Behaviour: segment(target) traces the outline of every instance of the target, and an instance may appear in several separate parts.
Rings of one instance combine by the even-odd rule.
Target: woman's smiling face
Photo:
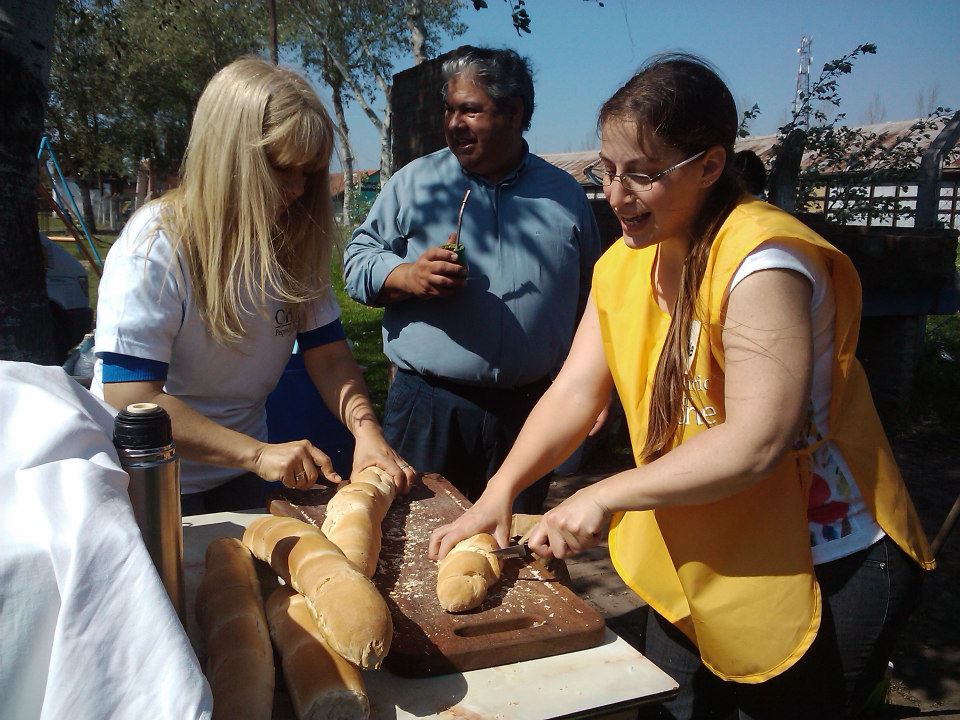
[[[703,185],[705,156],[694,160],[661,177],[647,191],[633,192],[626,190],[618,178],[603,188],[606,198],[620,221],[625,242],[630,247],[638,249],[675,238],[686,243],[707,189]],[[612,118],[603,125],[600,158],[600,167],[612,174],[636,173],[652,176],[688,158],[683,151],[666,145],[654,134],[646,130],[640,134],[634,121]]]

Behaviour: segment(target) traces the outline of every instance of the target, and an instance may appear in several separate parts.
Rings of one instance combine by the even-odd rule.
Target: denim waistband
[[[513,387],[480,386],[461,383],[440,377],[421,374],[409,370],[398,368],[398,373],[414,378],[418,378],[432,387],[450,392],[468,400],[479,402],[499,399],[506,400],[514,400],[522,398],[538,397],[543,394],[553,381],[548,375],[530,383]]]

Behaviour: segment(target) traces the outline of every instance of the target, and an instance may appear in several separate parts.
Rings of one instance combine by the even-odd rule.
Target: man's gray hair
[[[534,91],[532,75],[528,60],[511,49],[495,49],[465,45],[457,49],[442,65],[444,83],[442,94],[446,101],[448,82],[454,78],[461,77],[474,81],[483,88],[500,111],[508,111],[513,98],[520,98],[523,103],[522,130],[529,129],[534,107]]]

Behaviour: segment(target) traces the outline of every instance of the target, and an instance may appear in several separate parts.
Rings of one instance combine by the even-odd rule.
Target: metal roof
[[[570,174],[583,186],[595,187],[584,175],[583,171],[598,159],[599,147],[593,150],[561,153],[537,153],[546,161]],[[917,119],[905,120],[868,125],[855,128],[869,135],[876,135],[886,147],[891,147],[899,137],[909,132]],[[735,147],[735,151],[752,150],[760,157],[769,171],[772,161],[772,150],[777,138],[775,134],[769,135],[751,136],[737,140]],[[334,198],[343,192],[343,173],[330,173],[330,193]],[[960,171],[960,145],[949,154],[943,170]],[[924,138],[919,146],[925,149],[946,124],[948,118],[941,118],[929,138]],[[374,169],[354,170],[355,174],[363,173],[369,176],[378,170]],[[806,152],[803,160],[804,166],[809,164],[812,153]]]
[[[599,148],[595,150],[564,153],[547,153],[539,155],[545,160],[569,173],[583,185],[589,186],[593,185],[583,174],[584,169],[597,160]],[[917,119],[906,120],[868,125],[855,128],[869,135],[877,135],[884,147],[891,147],[897,139],[910,132]],[[778,137],[774,134],[769,135],[751,136],[738,140],[735,146],[735,151],[752,150],[759,156],[769,171],[772,161],[772,149]],[[944,170],[960,170],[960,149],[955,149],[948,157],[944,165]],[[920,148],[925,149],[946,124],[948,118],[942,118],[937,123],[935,130],[929,133],[930,137],[921,139]],[[803,161],[804,165],[809,164],[812,153],[806,152]]]

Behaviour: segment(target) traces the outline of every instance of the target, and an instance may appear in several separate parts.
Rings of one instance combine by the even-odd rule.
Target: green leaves
[[[216,1],[212,0],[155,0],[147,4],[136,0],[63,0],[58,10],[52,70],[48,128],[68,173],[91,177],[102,174],[132,175],[140,158],[152,158],[154,167],[162,171],[174,170],[185,149],[190,121],[198,97],[214,73],[240,55],[261,52],[266,40],[265,13],[262,3],[251,0]]]
[[[214,0],[156,0],[148,4],[134,0],[118,0],[117,5],[128,41],[125,59],[121,66],[121,81],[127,88],[134,88],[123,108],[132,151],[143,157],[153,157],[165,170],[174,168],[184,151],[194,107],[207,82],[220,69],[241,55],[262,53],[266,42],[266,10],[263,3],[252,0],[221,2]]]
[[[820,75],[809,91],[800,93],[790,121],[778,129],[778,139],[772,150],[775,158],[786,152],[786,141],[797,129],[804,129],[806,134],[803,165],[798,179],[796,208],[800,209],[816,207],[826,203],[825,213],[831,221],[843,223],[890,215],[896,211],[899,217],[911,217],[913,209],[904,205],[893,195],[878,195],[871,192],[871,185],[894,184],[916,173],[923,145],[940,126],[940,119],[951,111],[942,108],[919,120],[907,131],[896,137],[846,125],[846,113],[836,112],[828,116],[827,109],[841,107],[840,79],[853,72],[856,61],[864,56],[878,53],[876,43],[862,43],[850,52],[824,65]],[[829,189],[830,201],[824,200],[825,187]],[[812,118],[811,127],[805,128],[807,116]]]
[[[738,138],[744,138],[750,136],[749,127],[749,123],[760,115],[759,105],[755,103],[750,109],[744,111],[742,115],[737,134]]]
[[[524,6],[525,4],[524,0],[516,0],[512,3],[511,14],[511,19],[519,37],[521,32],[530,33],[530,26],[531,20]]]

